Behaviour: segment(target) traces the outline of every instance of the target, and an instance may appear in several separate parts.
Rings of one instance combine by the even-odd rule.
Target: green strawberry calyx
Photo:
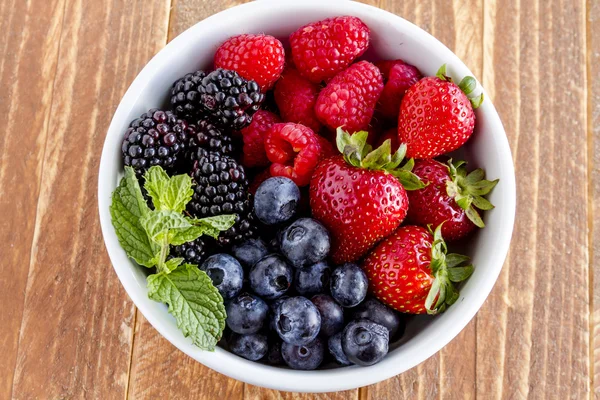
[[[459,293],[454,284],[465,280],[470,277],[474,269],[473,265],[469,263],[470,259],[468,256],[453,253],[447,254],[448,249],[441,232],[443,222],[432,232],[434,239],[432,244],[430,268],[434,277],[433,282],[425,302],[425,306],[427,313],[432,315],[442,313],[458,299]]]
[[[475,78],[471,76],[466,76],[459,82],[458,86],[461,90],[469,99],[473,109],[479,108],[483,102],[484,98],[483,92],[477,96],[473,93],[477,87],[477,82]],[[447,65],[443,64],[436,73],[436,77],[442,80],[449,82],[454,83],[451,77],[447,75],[446,68],[447,70]]]
[[[499,181],[499,179],[491,181],[485,179],[485,171],[479,168],[467,173],[466,165],[466,161],[458,161],[454,162],[450,158],[448,165],[450,178],[446,183],[446,190],[448,195],[454,199],[459,206],[465,211],[467,216],[477,227],[481,228],[486,227],[477,210],[490,210],[494,208],[494,205],[482,196],[489,194]]]
[[[367,143],[368,131],[361,131],[350,134],[339,127],[337,130],[336,143],[338,150],[342,153],[344,158],[347,163],[355,167],[370,170],[377,170],[386,172],[396,177],[406,190],[417,190],[426,186],[418,176],[411,172],[414,166],[414,159],[410,159],[400,166],[406,154],[407,148],[406,144],[401,144],[396,152],[392,154],[391,145],[391,140],[387,140],[379,147],[375,149]]]

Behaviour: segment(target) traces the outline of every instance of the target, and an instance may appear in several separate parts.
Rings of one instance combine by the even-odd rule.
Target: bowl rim
[[[161,49],[144,67],[135,78],[118,105],[106,135],[99,168],[98,187],[98,202],[102,235],[113,267],[126,292],[139,310],[155,329],[173,345],[197,361],[212,369],[235,379],[255,385],[274,389],[298,392],[327,392],[352,389],[386,380],[421,363],[439,351],[464,329],[481,307],[491,291],[501,270],[508,251],[514,224],[516,200],[516,188],[513,161],[507,137],[497,112],[487,95],[485,111],[486,119],[494,125],[494,135],[499,136],[499,150],[503,155],[502,165],[507,172],[503,182],[504,192],[503,205],[505,221],[502,237],[498,237],[492,268],[484,285],[469,298],[471,306],[462,314],[458,314],[452,325],[444,329],[444,334],[424,339],[419,349],[402,360],[394,360],[394,355],[390,354],[381,362],[369,367],[354,366],[328,370],[310,371],[295,371],[251,362],[219,348],[212,352],[202,351],[192,346],[190,340],[183,338],[180,332],[174,332],[161,322],[151,309],[144,288],[140,288],[127,268],[121,267],[127,258],[116,237],[109,213],[110,197],[116,185],[109,173],[110,155],[114,152],[110,139],[122,125],[138,98],[140,90],[170,56],[176,52],[180,43],[199,35],[204,27],[224,18],[245,18],[244,14],[251,15],[274,7],[285,8],[290,12],[315,8],[335,9],[342,15],[351,15],[363,13],[377,14],[377,18],[386,23],[402,25],[403,30],[440,51],[448,61],[458,65],[474,76],[457,56],[438,40],[422,29],[399,16],[373,6],[346,0],[304,0],[300,2],[282,2],[278,0],[261,0],[236,6],[213,15],[193,25]]]

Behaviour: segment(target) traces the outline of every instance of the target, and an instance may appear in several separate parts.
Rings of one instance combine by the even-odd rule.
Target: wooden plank
[[[592,312],[591,319],[591,368],[592,388],[595,398],[600,398],[600,203],[598,199],[600,199],[600,4],[596,1],[588,1],[587,42],[588,121],[589,169],[590,173],[589,186],[590,236],[590,281],[592,285],[591,308]]]
[[[116,0],[93,1],[68,0],[59,5],[65,11],[63,32],[47,36],[60,45],[52,105],[47,124],[48,137],[45,153],[31,258],[12,394],[17,398],[122,398],[126,394],[134,315],[134,309],[113,271],[104,249],[98,221],[96,194],[97,171],[102,145],[111,116],[127,86],[138,71],[165,41],[168,22],[168,2],[138,0],[127,2]],[[22,87],[28,98],[15,95],[16,104],[26,106],[29,98],[37,98],[38,93]],[[28,55],[28,62],[47,62],[41,54],[31,51]],[[35,11],[36,18],[48,13],[61,11],[43,8]],[[26,83],[35,85],[37,77],[33,72]],[[21,262],[19,266],[27,271],[28,263]]]
[[[588,248],[587,225],[587,182],[585,58],[585,5],[583,1],[527,2],[511,1],[485,2],[484,71],[483,82],[500,113],[510,140],[516,167],[518,216],[509,257],[494,292],[477,317],[477,396],[485,399],[512,398],[586,398],[589,394]]]
[[[3,277],[0,286],[0,302],[3,306],[0,312],[0,353],[2,357],[0,364],[0,398],[10,397],[17,354],[17,349],[28,275],[28,267],[34,230],[38,195],[40,188],[42,160],[48,129],[47,123],[52,99],[52,83],[55,77],[59,45],[57,38],[61,31],[63,16],[63,0],[33,0],[28,2],[5,0],[0,2],[0,59],[0,79],[2,90],[0,97],[0,112],[4,117],[4,124],[0,138],[0,208],[2,215],[0,222],[0,250]]]

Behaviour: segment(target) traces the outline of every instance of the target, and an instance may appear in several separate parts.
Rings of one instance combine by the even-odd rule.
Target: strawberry
[[[317,83],[328,80],[348,67],[354,60],[365,52],[369,43],[369,29],[359,18],[348,16],[330,18],[305,25],[290,35],[290,43],[294,63],[300,73],[312,82]]]
[[[433,234],[423,227],[409,225],[398,228],[395,233],[382,241],[366,258],[362,266],[369,280],[369,289],[376,298],[397,311],[413,314],[435,314],[443,312],[458,299],[459,294],[453,283],[464,281],[472,274],[473,265],[465,265],[470,258],[457,254],[447,254],[447,247],[442,237],[440,225]]]
[[[473,132],[475,123],[475,115],[473,109],[479,107],[483,99],[483,94],[473,99],[466,97],[475,90],[477,83],[473,77],[467,76],[457,86],[446,74],[446,66],[442,65],[436,77],[428,77],[422,79],[407,90],[401,104],[398,127],[400,141],[407,144],[407,156],[422,159],[433,158],[461,147],[469,138]]]
[[[391,61],[383,61],[376,63],[382,74],[384,81],[384,88],[378,103],[377,107],[381,115],[389,119],[397,120],[401,102],[408,88],[420,80],[422,76],[419,70],[415,67],[400,60],[395,60]]]
[[[317,118],[329,129],[334,130],[341,126],[346,130],[352,132],[366,129],[372,119],[377,101],[383,89],[383,81],[380,71],[372,64],[367,61],[361,61],[354,64],[334,77],[320,93],[315,106]]]
[[[310,203],[313,215],[328,228],[331,236],[331,255],[333,262],[337,264],[358,260],[381,239],[393,232],[405,218],[408,207],[408,198],[405,189],[414,189],[422,187],[422,183],[409,170],[411,165],[399,167],[407,147],[403,146],[391,156],[390,142],[386,141],[382,146],[373,151],[366,141],[368,133],[364,130],[351,135],[339,128],[337,139],[338,150],[343,154],[325,159],[319,163],[313,174],[310,184]]]
[[[263,93],[270,89],[277,80],[282,72],[284,67],[285,59],[284,49],[282,44],[279,40],[272,36],[263,34],[243,34],[229,38],[216,50],[214,61],[215,68],[221,68],[235,71],[241,76],[247,79],[256,81],[260,86]]]
[[[484,224],[476,209],[485,210],[493,209],[493,205],[487,200],[483,196],[489,193],[497,184],[499,180],[489,181],[484,179],[486,173],[481,169],[477,169],[467,174],[466,166],[464,161],[453,162],[450,159],[447,165],[434,160],[417,160],[412,172],[428,185],[421,189],[413,191],[408,194],[410,206],[408,212],[408,219],[413,223],[423,226],[437,226],[443,223],[442,234],[448,240],[457,240],[464,237],[477,227],[483,228]]]
[[[259,110],[254,115],[251,123],[240,131],[243,141],[243,149],[242,162],[245,167],[263,167],[269,165],[269,161],[265,152],[264,139],[267,133],[274,124],[281,122],[277,115],[269,111],[263,110]]]
[[[311,128],[314,132],[318,132],[321,128],[321,124],[317,118],[315,112],[314,107],[318,97],[320,89],[319,85],[311,82],[305,78],[301,76],[297,70],[293,68],[286,68],[276,85],[274,91],[274,97],[282,119],[286,122],[298,123]]]

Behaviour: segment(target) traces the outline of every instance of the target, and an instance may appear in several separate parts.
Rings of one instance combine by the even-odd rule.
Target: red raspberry
[[[272,36],[261,34],[256,35],[252,34],[244,34],[232,37],[223,43],[216,51],[214,61],[215,68],[221,68],[235,71],[243,77],[247,79],[256,81],[260,86],[263,93],[272,87],[282,73],[284,67],[285,59],[284,49],[282,44],[279,40]]]
[[[302,77],[296,69],[290,68],[286,68],[275,87],[274,94],[275,100],[283,120],[287,122],[299,123],[310,128],[315,132],[319,131],[321,124],[318,120],[315,114],[314,107],[319,94],[320,88],[318,84],[313,83]]]
[[[267,179],[271,177],[270,170],[271,169],[267,168],[256,175],[250,184],[248,188],[249,192],[254,195],[259,186]]]
[[[299,124],[289,123],[280,123],[272,126],[265,139],[265,147],[267,156],[272,163],[270,170],[272,176],[282,176],[290,178],[299,186],[304,186],[308,185],[313,172],[317,164],[324,156],[326,150],[324,150],[321,139],[309,128]]]
[[[347,69],[334,77],[319,95],[315,108],[317,116],[322,123],[332,130],[342,126],[347,131],[352,133],[367,128],[374,112],[376,103],[383,89],[383,80],[380,72],[372,63],[365,61],[361,61],[351,66]]]
[[[330,79],[350,65],[354,60],[365,52],[369,43],[369,29],[359,18],[348,16],[327,19],[309,24],[299,29],[290,35],[290,41],[294,63],[301,74],[313,82],[319,83]]]
[[[278,116],[270,111],[260,110],[254,114],[251,124],[240,131],[243,139],[243,149],[242,164],[247,167],[258,167],[270,165],[265,151],[264,140],[267,133],[274,124],[281,122]]]
[[[390,119],[397,120],[399,113],[401,101],[407,89],[422,78],[420,71],[415,67],[400,60],[395,60],[391,61],[383,61],[376,64],[380,70],[384,79],[385,85],[377,106],[379,112],[385,117]]]

